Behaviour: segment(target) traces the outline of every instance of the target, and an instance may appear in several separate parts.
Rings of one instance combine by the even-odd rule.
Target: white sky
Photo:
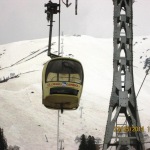
[[[46,15],[44,12],[45,8],[44,7],[44,3],[46,3],[50,0],[26,0],[22,1],[18,0],[0,0],[0,44],[2,44],[17,41],[35,39],[48,37],[49,31],[48,24],[46,20]],[[72,35],[73,34],[83,34],[90,35],[96,37],[100,37],[105,38],[113,36],[113,4],[112,0],[78,0],[79,5],[78,6],[78,14],[79,15],[75,16],[74,3],[75,0],[68,0],[73,3],[68,9],[63,6],[62,8],[61,21],[61,30],[66,34]],[[133,22],[135,26],[134,27],[134,35],[150,35],[150,0],[136,0],[133,6],[134,14]],[[58,15],[55,15],[55,21],[54,25],[53,36],[57,35],[58,31],[57,25],[58,23]],[[58,2],[58,0],[53,0],[53,2]]]

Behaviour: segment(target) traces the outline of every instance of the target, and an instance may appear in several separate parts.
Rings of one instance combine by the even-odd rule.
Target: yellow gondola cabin
[[[52,109],[62,109],[60,110],[67,109],[76,109],[78,108],[81,95],[82,91],[84,74],[83,73],[83,68],[80,62],[74,59],[70,58],[61,57],[57,57],[47,62],[44,66],[42,74],[42,102],[45,106],[46,107]]]

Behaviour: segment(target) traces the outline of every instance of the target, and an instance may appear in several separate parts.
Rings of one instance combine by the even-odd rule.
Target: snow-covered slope
[[[38,40],[15,42],[4,45],[0,45],[0,76],[1,80],[15,73],[15,75],[19,75],[19,77],[10,79],[6,82],[0,84],[0,125],[3,129],[9,145],[18,145],[23,150],[56,150],[57,142],[57,119],[58,111],[46,109],[42,104],[41,96],[42,92],[41,85],[41,79],[43,64],[49,59],[46,52],[48,39],[38,39]],[[102,39],[86,36],[64,36],[64,56],[68,56],[72,54],[74,58],[78,59],[83,63],[85,77],[83,93],[81,99],[80,107],[74,111],[65,111],[63,115],[60,113],[60,139],[64,140],[63,145],[66,150],[77,150],[79,145],[75,139],[83,134],[90,135],[103,139],[104,135],[108,112],[109,101],[112,87],[113,71],[113,39]],[[143,70],[144,62],[146,58],[150,57],[150,36],[145,37],[138,37],[134,39],[134,71],[135,89],[137,93],[145,75],[145,70]],[[137,99],[139,112],[142,126],[145,126],[145,132],[150,125],[150,75],[148,75],[141,91]],[[57,52],[57,37],[54,37],[52,50]],[[83,113],[81,118],[81,109]]]

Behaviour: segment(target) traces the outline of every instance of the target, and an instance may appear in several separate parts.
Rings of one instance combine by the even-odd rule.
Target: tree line
[[[77,150],[97,150],[100,149],[96,146],[95,142],[95,138],[94,137],[90,135],[87,137],[83,134],[80,139],[81,139],[80,146],[79,144],[79,149]]]

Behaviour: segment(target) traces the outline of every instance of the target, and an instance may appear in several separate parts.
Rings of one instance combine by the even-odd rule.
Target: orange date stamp
[[[114,127],[114,132],[144,132],[145,130],[144,131],[144,126],[131,126],[133,127],[129,126],[118,126]],[[149,129],[149,128],[148,127],[148,129]]]

